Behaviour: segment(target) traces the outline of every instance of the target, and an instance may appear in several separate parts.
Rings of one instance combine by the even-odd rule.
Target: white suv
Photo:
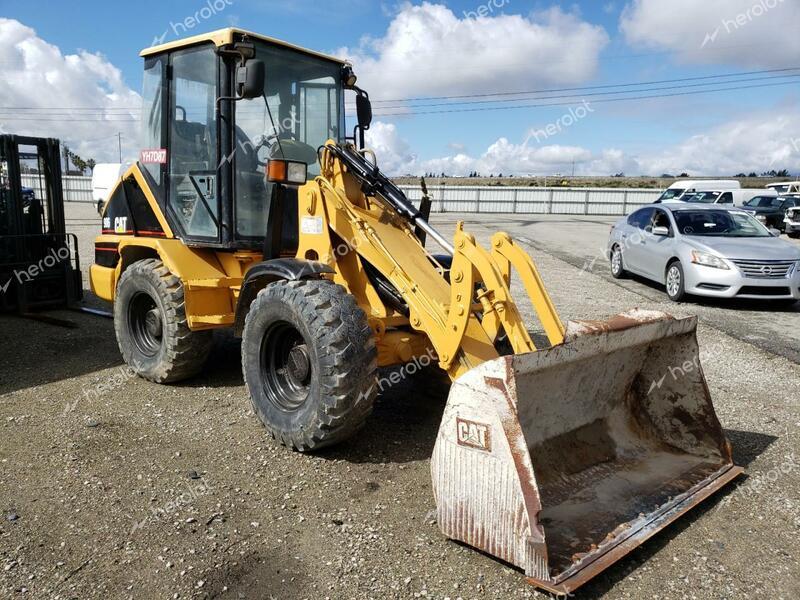
[[[784,219],[785,229],[785,233],[790,237],[795,239],[800,238],[800,207],[794,207],[789,209],[788,209]]]

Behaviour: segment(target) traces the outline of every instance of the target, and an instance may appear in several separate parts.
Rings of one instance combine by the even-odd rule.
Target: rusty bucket
[[[605,322],[570,322],[565,343],[547,350],[496,359],[471,370],[453,383],[432,457],[432,472],[439,524],[444,535],[470,545],[523,569],[532,584],[558,594],[575,590],[742,472],[732,461],[731,448],[717,419],[699,360],[695,318],[677,320],[663,313],[634,311]]]

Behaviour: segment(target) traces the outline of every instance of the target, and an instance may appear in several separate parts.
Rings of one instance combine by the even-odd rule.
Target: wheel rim
[[[681,282],[681,278],[680,271],[676,266],[672,266],[669,270],[667,278],[667,290],[669,295],[673,297],[677,296],[680,289]]]
[[[261,378],[265,395],[274,406],[286,412],[293,412],[302,407],[309,395],[313,371],[308,346],[299,331],[292,325],[286,322],[280,322],[272,325],[265,334],[262,340],[260,356]]]
[[[621,270],[621,253],[619,248],[615,248],[612,253],[612,270],[614,274],[618,274]]]
[[[128,324],[131,336],[138,351],[144,355],[150,357],[156,356],[162,347],[163,339],[163,320],[161,312],[155,301],[148,293],[138,292],[131,300],[128,311]]]

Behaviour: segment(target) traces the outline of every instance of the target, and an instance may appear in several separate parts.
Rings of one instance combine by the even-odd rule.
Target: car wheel
[[[680,302],[684,300],[686,296],[685,290],[684,273],[680,261],[675,261],[668,266],[666,276],[666,289],[668,297],[675,302]]]
[[[623,258],[621,249],[617,244],[612,248],[610,262],[612,276],[616,279],[624,278],[627,274],[624,268]]]

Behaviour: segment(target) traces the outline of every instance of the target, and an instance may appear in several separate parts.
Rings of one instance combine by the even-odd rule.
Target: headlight
[[[729,270],[730,268],[726,262],[721,258],[711,254],[698,251],[692,249],[692,263],[719,269]]]

